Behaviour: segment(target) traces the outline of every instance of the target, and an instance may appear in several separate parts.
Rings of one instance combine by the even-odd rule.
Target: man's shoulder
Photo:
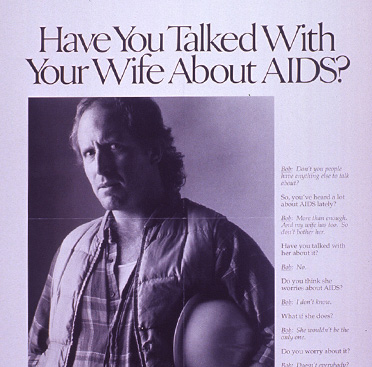
[[[91,241],[96,234],[98,233],[103,217],[100,217],[80,225],[73,230],[67,235],[62,243],[61,248],[64,249],[69,249],[74,246],[83,238]]]
[[[224,227],[229,222],[226,217],[213,209],[207,207],[201,204],[195,202],[188,199],[183,199],[184,205],[186,209],[189,230],[194,231],[201,231],[209,235],[213,235],[218,232],[218,228]]]
[[[203,227],[203,229],[209,228],[220,236],[228,238],[236,237],[243,238],[245,242],[255,242],[248,234],[237,225],[229,220],[226,216],[216,211],[201,204],[192,201],[188,199],[183,199],[187,208],[187,214],[189,222],[194,223],[198,227]]]

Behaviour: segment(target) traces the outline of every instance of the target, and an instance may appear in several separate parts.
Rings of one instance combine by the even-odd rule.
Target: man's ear
[[[152,164],[159,164],[162,158],[162,150],[159,146],[155,146],[151,148],[149,152],[150,162]]]

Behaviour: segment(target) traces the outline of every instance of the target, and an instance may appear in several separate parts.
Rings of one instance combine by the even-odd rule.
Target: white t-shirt
[[[124,287],[125,287],[132,272],[136,264],[136,261],[122,265],[118,265],[118,284],[120,292],[121,294],[123,291]]]

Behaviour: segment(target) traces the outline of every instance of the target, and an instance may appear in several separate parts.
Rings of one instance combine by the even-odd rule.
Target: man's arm
[[[216,278],[220,282],[227,292],[230,298],[246,313],[248,320],[254,329],[257,330],[257,340],[256,353],[252,359],[250,366],[270,367],[274,365],[274,270],[271,264],[256,243],[248,235],[235,225],[227,221],[223,220],[217,225],[216,232]]]
[[[40,298],[30,330],[29,335],[29,359],[28,363],[29,367],[37,365],[40,357],[45,351],[48,347],[49,339],[49,327],[50,305],[51,296],[52,278],[53,271],[57,256],[59,251],[58,250],[54,257],[48,274],[47,279]]]

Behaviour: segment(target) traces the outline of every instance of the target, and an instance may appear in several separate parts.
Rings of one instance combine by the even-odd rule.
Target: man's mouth
[[[114,187],[120,184],[119,182],[107,182],[99,184],[98,189],[98,190],[101,189],[105,189]]]

